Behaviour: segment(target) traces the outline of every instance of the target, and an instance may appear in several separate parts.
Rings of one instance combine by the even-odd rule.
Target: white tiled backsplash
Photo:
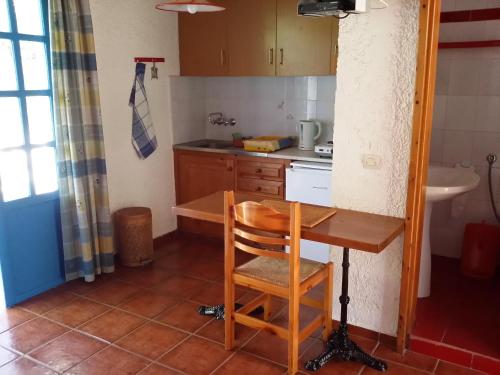
[[[319,77],[171,77],[171,91],[174,144],[203,138],[224,139],[230,140],[232,133],[238,132],[246,136],[277,135],[284,136],[297,135],[296,127],[300,120],[311,119],[320,121],[323,126],[323,133],[319,141],[324,142],[333,139],[334,102],[336,86],[336,79],[333,75]],[[209,125],[207,119],[210,112],[221,112],[227,117],[236,119],[238,125],[231,127]]]
[[[434,110],[430,160],[432,164],[451,166],[458,164],[474,166],[481,179],[479,187],[467,195],[467,202],[463,213],[457,217],[451,217],[451,201],[434,203],[431,231],[431,242],[433,253],[453,257],[460,257],[464,227],[466,223],[486,221],[494,222],[493,213],[489,199],[486,155],[491,152],[496,153],[500,158],[500,48],[478,48],[474,49],[439,49],[435,105]],[[500,39],[500,21],[482,21],[480,22],[454,23],[441,24],[441,29],[445,31],[440,35],[441,41]],[[489,7],[494,2],[457,0],[453,1],[445,0],[442,5],[448,10],[482,8]],[[497,204],[500,208],[500,162],[496,162],[493,172],[494,193]],[[494,38],[490,38],[489,33],[494,29],[498,32]],[[496,4],[500,7],[500,1]]]

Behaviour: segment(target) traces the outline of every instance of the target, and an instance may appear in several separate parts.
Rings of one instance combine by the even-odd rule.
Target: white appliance
[[[291,163],[291,167],[286,169],[286,186],[285,199],[289,201],[299,201],[297,202],[326,206],[332,206],[332,191],[331,187],[332,181],[332,163],[305,162],[297,161]],[[306,240],[301,240],[301,257],[325,263],[329,261],[329,245]]]
[[[315,141],[321,136],[322,132],[322,128],[321,124],[317,121],[307,120],[301,120],[298,126],[299,142],[299,149],[304,150],[313,150],[315,145]]]
[[[328,158],[332,158],[333,154],[333,141],[332,143],[331,141],[326,144],[322,144],[318,145],[315,146],[314,151],[318,156]]]
[[[317,17],[332,16],[338,16],[345,13],[363,13],[368,11],[368,0],[300,0],[298,3],[298,14],[304,16],[313,16]]]

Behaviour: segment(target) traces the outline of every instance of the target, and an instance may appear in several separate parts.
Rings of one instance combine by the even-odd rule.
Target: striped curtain
[[[114,254],[108,194],[105,155],[100,110],[100,105],[92,24],[89,4],[88,0],[50,0],[50,15],[52,59],[54,98],[54,111],[59,178],[59,185],[65,272],[67,280],[84,277],[86,281],[93,281],[96,274],[114,272]]]

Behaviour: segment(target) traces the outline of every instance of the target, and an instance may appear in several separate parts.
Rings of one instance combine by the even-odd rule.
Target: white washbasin
[[[481,178],[476,173],[469,169],[434,166],[429,166],[428,173],[428,179],[426,189],[426,201],[431,202],[439,201],[454,198],[455,196],[472,190],[478,186]]]
[[[459,195],[470,191],[474,189],[479,185],[480,177],[472,169],[443,167],[439,166],[429,166],[428,173],[428,179],[426,189],[426,203],[423,227],[423,234],[421,251],[418,298],[427,297],[430,295],[431,274],[431,256],[430,233],[430,226],[433,202],[441,201],[454,198]]]

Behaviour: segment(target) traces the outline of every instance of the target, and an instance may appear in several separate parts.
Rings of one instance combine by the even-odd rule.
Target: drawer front
[[[284,183],[279,181],[273,181],[251,178],[238,178],[237,183],[237,188],[239,192],[252,193],[274,197],[283,198],[283,191]]]
[[[247,161],[238,161],[238,176],[250,178],[268,178],[282,181],[284,178],[284,165],[277,163],[270,163]]]

